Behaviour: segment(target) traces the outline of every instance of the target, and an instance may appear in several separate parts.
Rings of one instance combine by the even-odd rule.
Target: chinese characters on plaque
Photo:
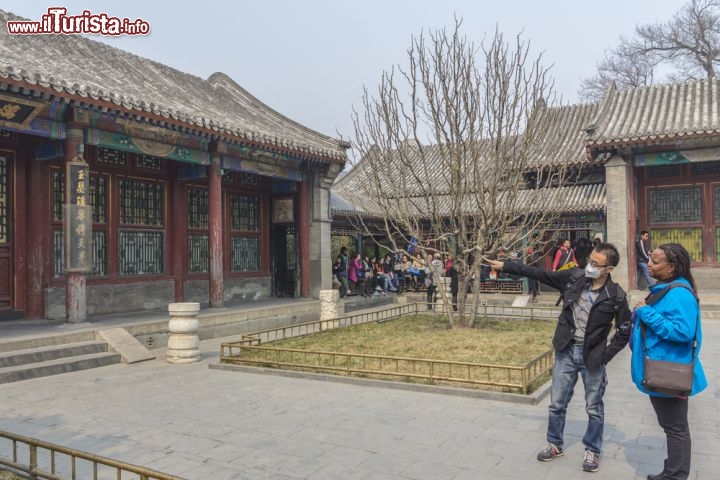
[[[92,232],[92,210],[89,204],[89,165],[80,159],[67,162],[66,183],[65,227],[66,271],[79,273],[90,271],[92,262],[91,254]]]

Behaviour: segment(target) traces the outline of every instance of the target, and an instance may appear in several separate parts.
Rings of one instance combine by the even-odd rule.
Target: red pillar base
[[[86,275],[82,273],[66,273],[66,321],[69,323],[81,323],[87,321],[86,290]]]

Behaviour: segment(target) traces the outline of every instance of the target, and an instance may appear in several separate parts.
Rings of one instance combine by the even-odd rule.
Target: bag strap
[[[647,305],[653,305],[657,303],[673,288],[679,287],[687,289],[691,292],[699,305],[699,300],[693,289],[687,285],[681,282],[672,282],[665,288],[655,293],[651,293],[645,298]],[[692,360],[694,362],[697,348],[697,332],[699,324],[700,314],[698,306],[698,314],[696,320],[696,326],[694,336],[692,342]],[[644,322],[640,321],[640,326],[642,342],[643,354],[645,357],[646,349],[646,332],[645,334],[646,327]]]

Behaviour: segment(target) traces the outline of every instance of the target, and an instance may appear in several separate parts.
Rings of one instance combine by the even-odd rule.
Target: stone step
[[[97,353],[108,352],[107,342],[89,341],[80,342],[31,348],[24,349],[0,353],[0,368],[17,366],[54,360],[61,358]]]
[[[9,338],[0,340],[0,352],[10,352],[14,351],[60,345],[95,340],[95,333],[91,330],[86,331],[56,334],[49,333],[40,335],[31,335],[24,337]],[[32,324],[28,325],[32,328]]]
[[[0,368],[0,384],[14,382],[47,376],[84,370],[88,369],[120,363],[121,357],[118,353],[102,352],[100,353],[92,353],[66,358],[60,358],[46,361],[8,367]]]

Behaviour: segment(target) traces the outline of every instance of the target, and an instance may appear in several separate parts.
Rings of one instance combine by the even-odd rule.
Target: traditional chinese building
[[[330,242],[329,187],[345,164],[348,144],[313,131],[269,108],[221,72],[202,79],[106,45],[75,35],[9,35],[5,28],[0,29],[0,316],[84,320],[88,314],[159,308],[176,301],[199,301],[218,307],[231,300],[251,300],[272,296],[311,296],[330,285]],[[18,18],[0,10],[0,25]]]
[[[720,263],[720,81],[714,79],[618,91],[613,85],[601,102],[549,108],[543,115],[542,127],[548,144],[560,147],[537,152],[535,161],[551,166],[560,163],[570,165],[566,183],[554,187],[567,189],[557,222],[547,228],[559,237],[572,239],[600,237],[618,246],[622,259],[612,276],[627,288],[635,288],[637,266],[634,243],[642,229],[650,231],[651,245],[674,242],[684,245],[690,253],[693,264],[693,273],[700,289],[716,289],[720,284],[717,274]],[[333,225],[336,238],[347,236],[350,219],[359,213],[369,218],[373,217],[372,203],[362,199],[360,186],[366,179],[360,174],[351,172],[333,185]]]

